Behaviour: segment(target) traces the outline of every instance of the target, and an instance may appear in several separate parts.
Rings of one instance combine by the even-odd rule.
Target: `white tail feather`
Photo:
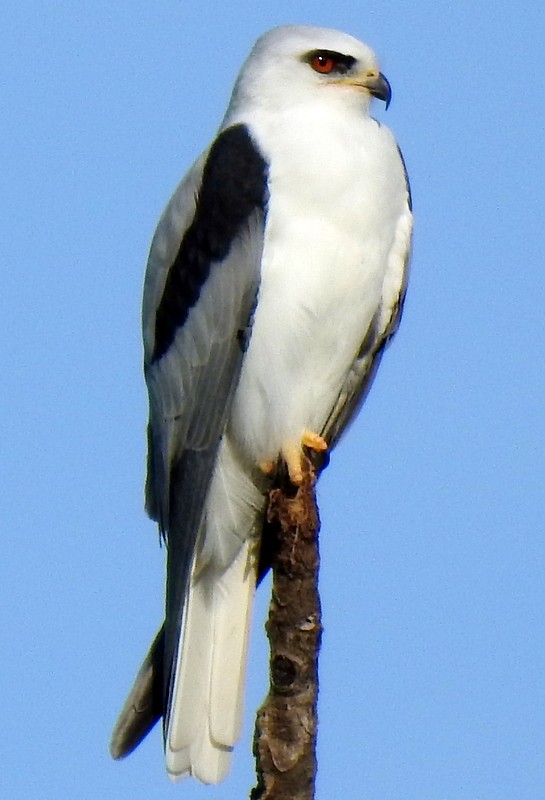
[[[173,692],[166,744],[167,772],[173,780],[190,774],[205,783],[217,783],[225,777],[229,769],[231,752],[240,735],[243,707],[243,692],[250,620],[256,577],[250,542],[246,541],[228,570],[220,572],[211,565],[193,577],[186,601],[182,643],[178,650]]]

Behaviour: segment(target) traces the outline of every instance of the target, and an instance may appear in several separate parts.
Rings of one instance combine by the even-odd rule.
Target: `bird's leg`
[[[318,452],[326,451],[328,447],[327,443],[320,435],[308,430],[304,430],[301,437],[300,444],[287,444],[282,447],[281,454],[286,464],[290,480],[295,485],[300,485],[303,480],[303,446]]]
[[[286,465],[291,483],[298,486],[302,483],[303,477],[303,446],[318,452],[326,451],[328,447],[327,443],[323,437],[309,430],[303,430],[299,444],[287,443],[282,446],[280,454]],[[259,462],[258,466],[264,475],[272,475],[276,465],[273,461],[264,460]]]

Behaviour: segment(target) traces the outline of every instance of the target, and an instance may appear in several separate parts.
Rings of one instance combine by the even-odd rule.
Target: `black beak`
[[[367,86],[371,95],[379,99],[384,101],[386,105],[386,109],[389,107],[392,95],[391,87],[387,79],[383,73],[378,73],[378,75],[371,80],[368,81]]]

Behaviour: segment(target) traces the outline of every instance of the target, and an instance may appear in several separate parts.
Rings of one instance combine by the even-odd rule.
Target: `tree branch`
[[[250,800],[313,800],[316,772],[317,696],[318,692],[318,655],[322,633],[320,601],[318,590],[319,555],[318,542],[319,520],[314,488],[316,480],[315,470],[307,459],[303,482],[294,495],[294,487],[287,481],[270,492],[264,535],[271,557],[273,575],[272,596],[266,628],[270,644],[270,683],[268,695],[257,714],[253,750],[256,758],[257,786],[251,790]]]

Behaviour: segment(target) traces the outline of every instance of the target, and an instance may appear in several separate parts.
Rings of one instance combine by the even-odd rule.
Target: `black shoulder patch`
[[[161,300],[156,311],[153,361],[160,359],[170,347],[178,330],[185,322],[191,309],[196,303],[213,263],[222,261],[228,254],[232,244],[245,222],[255,209],[265,210],[266,196],[267,165],[254,143],[246,126],[239,124],[226,129],[218,137],[212,146],[203,169],[202,182],[197,198],[194,218],[184,235],[175,259],[169,270]]]

